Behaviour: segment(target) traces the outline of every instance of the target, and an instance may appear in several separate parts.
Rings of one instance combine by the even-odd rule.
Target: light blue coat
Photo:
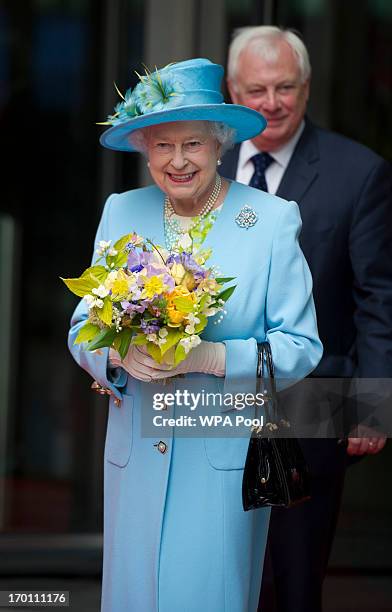
[[[160,441],[159,431],[155,438],[141,436],[141,395],[150,392],[148,384],[137,381],[120,369],[109,377],[107,371],[107,348],[98,355],[72,344],[87,314],[82,301],[74,313],[69,339],[70,348],[75,359],[101,385],[112,391],[105,449],[104,504],[104,554],[102,612],[256,612],[269,518],[268,508],[244,513],[241,498],[241,483],[248,442],[247,438],[187,438],[176,436],[173,429],[162,440],[168,447],[163,455],[155,445]],[[209,324],[202,338],[226,343],[226,363],[225,392],[235,390],[239,379],[255,379],[257,359],[257,341],[268,339],[271,345],[277,377],[299,379],[306,376],[320,361],[322,349],[318,336],[312,293],[311,275],[298,243],[301,221],[297,205],[237,183],[232,183],[221,211],[204,244],[214,249],[210,262],[218,266],[223,276],[235,276],[237,288],[227,304],[227,314],[219,325]],[[164,245],[163,220],[163,193],[155,186],[109,196],[95,240],[115,240],[131,230]],[[239,227],[235,219],[245,204],[257,211],[258,222],[248,230]],[[191,376],[172,381],[170,390],[191,384]],[[174,407],[164,415],[177,415],[181,412]],[[122,400],[118,408],[114,402],[114,396]]]

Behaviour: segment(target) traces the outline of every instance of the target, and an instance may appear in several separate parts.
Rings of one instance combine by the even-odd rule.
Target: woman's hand
[[[153,360],[144,347],[131,345],[123,362],[116,350],[110,349],[109,357],[111,365],[115,367],[122,367],[133,377],[144,382],[150,382],[190,372],[198,372],[223,377],[225,374],[226,351],[224,343],[201,341],[201,343],[190,351],[186,359],[175,367],[165,364],[159,364]]]

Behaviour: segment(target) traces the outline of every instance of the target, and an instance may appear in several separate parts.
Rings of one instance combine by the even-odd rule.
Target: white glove
[[[114,349],[110,349],[109,356],[110,364],[114,367],[121,367],[127,371],[131,376],[145,382],[149,382],[178,375],[183,373],[192,372],[210,374],[221,377],[225,376],[226,356],[226,348],[223,342],[213,342],[201,341],[201,343],[190,351],[186,359],[182,361],[179,365],[175,367],[165,364],[159,364],[155,362],[144,347],[131,345],[123,362],[120,356]]]

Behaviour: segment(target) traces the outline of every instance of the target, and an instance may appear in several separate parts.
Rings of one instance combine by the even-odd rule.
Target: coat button
[[[167,446],[165,442],[161,441],[158,443],[153,445],[155,446],[160,453],[164,454],[166,452],[167,448]]]

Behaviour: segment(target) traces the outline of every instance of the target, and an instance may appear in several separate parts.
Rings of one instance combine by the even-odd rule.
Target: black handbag
[[[274,372],[274,368],[270,346],[268,342],[264,342],[258,345],[258,364],[257,368],[258,388],[258,393],[262,384],[262,391],[265,396],[264,411],[264,421],[262,427],[253,427],[249,444],[242,482],[242,493],[243,507],[245,511],[268,506],[290,507],[310,498],[310,484],[309,471],[298,440],[294,437],[283,437],[285,428],[290,424],[280,416]]]

